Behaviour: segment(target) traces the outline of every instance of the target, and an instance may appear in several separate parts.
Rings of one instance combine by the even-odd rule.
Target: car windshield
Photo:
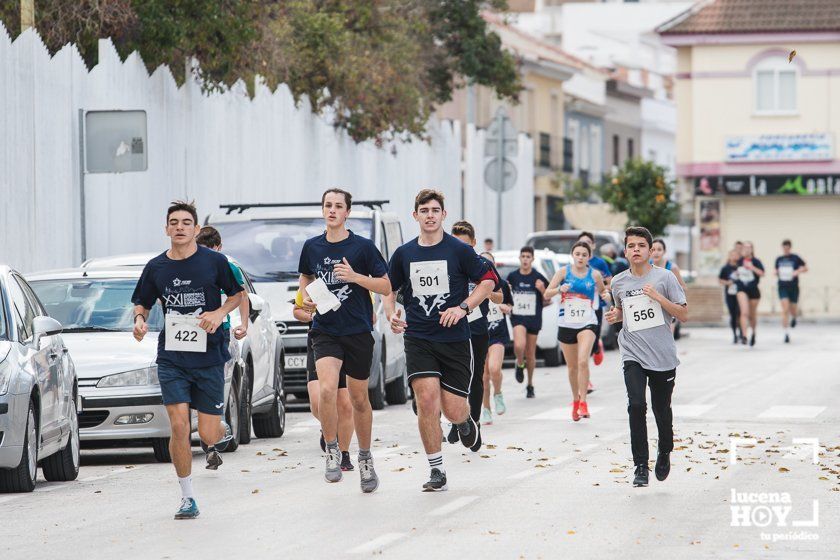
[[[549,250],[562,255],[566,255],[570,254],[572,247],[577,241],[577,235],[563,236],[537,236],[531,239],[531,243],[534,248],[539,250],[544,249]],[[596,234],[595,242],[598,249],[604,244],[612,242],[610,238]]]
[[[118,278],[120,279],[89,279],[37,280],[29,283],[50,315],[64,326],[63,332],[133,331],[134,306],[131,301],[132,294],[137,283],[136,279]],[[161,331],[163,324],[160,304],[156,303],[151,311],[148,323],[149,331]]]
[[[222,236],[224,253],[235,258],[254,282],[296,280],[299,276],[298,269],[301,250],[305,241],[324,232],[324,220],[320,216],[310,218],[289,218],[225,222],[214,224]],[[346,223],[347,228],[356,234],[369,239],[372,237],[372,219],[349,218]]]

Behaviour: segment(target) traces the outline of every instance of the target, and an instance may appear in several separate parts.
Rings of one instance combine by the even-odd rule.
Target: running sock
[[[445,473],[445,469],[443,463],[443,456],[442,452],[437,452],[439,453],[427,454],[427,458],[429,463],[430,468],[434,469],[435,468],[439,469],[443,473]]]
[[[182,496],[184,498],[194,498],[191,474],[186,477],[178,477],[178,481],[181,488]]]
[[[372,457],[370,450],[371,449],[359,449],[358,458],[360,460],[364,460],[371,459]]]
[[[332,441],[328,441],[326,444],[328,449],[338,449],[338,442],[337,438]]]

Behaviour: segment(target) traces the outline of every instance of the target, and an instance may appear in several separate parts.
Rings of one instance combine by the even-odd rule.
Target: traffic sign
[[[484,174],[485,182],[491,190],[498,192],[505,192],[510,190],[514,187],[517,177],[517,171],[515,163],[504,157],[500,166],[498,158],[493,158],[486,163]]]

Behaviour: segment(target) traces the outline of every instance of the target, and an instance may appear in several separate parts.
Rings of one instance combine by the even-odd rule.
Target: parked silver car
[[[138,268],[118,268],[111,269],[71,269],[29,274],[28,279],[51,316],[61,319],[65,325],[63,337],[78,367],[79,391],[82,405],[79,419],[81,440],[91,446],[122,445],[129,443],[146,443],[151,445],[157,461],[166,462],[171,460],[168,447],[170,429],[166,411],[162,401],[155,362],[157,351],[157,339],[163,323],[162,313],[158,303],[152,310],[149,319],[149,335],[139,344],[131,335],[133,324],[133,306],[130,298],[142,270]],[[245,366],[235,344],[231,344],[232,358],[225,366],[225,386],[226,418],[233,428],[235,437],[228,450],[233,452],[239,445],[238,428],[241,408],[241,379]]]
[[[0,492],[29,492],[34,489],[39,463],[46,479],[50,481],[67,481],[76,479],[79,472],[78,388],[74,364],[61,336],[62,324],[48,316],[43,306],[24,279],[8,266],[0,266]]]

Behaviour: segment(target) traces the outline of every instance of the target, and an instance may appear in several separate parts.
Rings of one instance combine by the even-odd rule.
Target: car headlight
[[[102,388],[132,386],[136,386],[159,385],[157,369],[157,365],[144,368],[125,372],[104,377],[97,383],[97,387]]]

